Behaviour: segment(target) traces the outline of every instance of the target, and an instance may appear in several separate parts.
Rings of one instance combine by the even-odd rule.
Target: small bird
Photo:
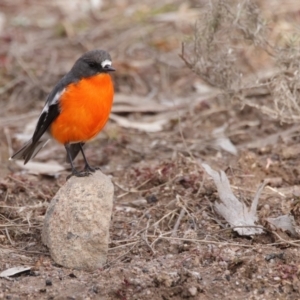
[[[46,102],[37,122],[33,137],[18,151],[9,159],[24,159],[24,165],[42,149],[51,137],[52,138],[64,145],[67,153],[67,162],[71,163],[72,173],[70,176],[84,177],[89,175],[97,169],[90,166],[83,150],[83,145],[88,141],[94,138],[103,128],[109,117],[113,102],[114,90],[112,78],[109,73],[116,70],[112,66],[112,61],[109,53],[103,50],[92,50],[82,55],[75,63],[71,69],[56,85],[47,98]],[[79,152],[82,153],[85,163],[84,171],[77,171],[74,166],[73,161]]]

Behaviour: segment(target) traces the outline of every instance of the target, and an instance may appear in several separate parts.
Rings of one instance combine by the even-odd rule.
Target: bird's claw
[[[71,174],[67,176],[67,180],[71,178],[72,176],[79,177],[87,177],[91,175],[91,172],[87,170],[83,169],[85,170],[79,172],[77,171],[73,171]]]

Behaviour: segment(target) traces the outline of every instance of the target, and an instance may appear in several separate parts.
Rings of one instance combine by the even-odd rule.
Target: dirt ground
[[[0,299],[227,299],[300,299],[300,269],[299,236],[270,227],[267,218],[291,214],[299,226],[300,166],[299,126],[295,122],[286,123],[265,114],[250,103],[272,107],[273,93],[263,93],[250,99],[249,106],[236,102],[234,93],[228,98],[189,69],[180,57],[182,42],[191,43],[195,23],[206,8],[208,1],[136,1],[126,0],[104,1],[73,1],[1,0],[0,6],[0,272],[15,266],[30,266],[31,270],[9,278],[0,278]],[[70,69],[76,58],[86,51],[95,48],[102,48],[110,51],[116,71],[113,75],[116,92],[113,114],[104,131],[86,147],[86,154],[92,165],[99,165],[103,173],[110,176],[115,186],[114,205],[110,236],[110,246],[107,263],[103,268],[91,273],[63,268],[53,262],[46,247],[41,243],[41,230],[46,209],[51,199],[65,182],[70,170],[65,162],[65,152],[62,146],[52,142],[34,159],[51,167],[56,163],[64,167],[64,171],[47,171],[43,168],[27,169],[7,159],[31,134],[46,97],[56,82]],[[265,229],[263,234],[249,237],[239,236],[214,209],[214,204],[219,198],[215,185],[200,165],[204,162],[216,170],[224,170],[238,199],[250,206],[260,183],[268,181],[260,197],[257,212],[259,225]],[[300,24],[300,5],[293,1],[274,1],[260,0],[257,5],[269,28],[271,40],[283,46],[286,37],[297,40],[297,30]],[[264,72],[273,68],[276,62],[260,52],[248,47],[239,65],[246,65],[245,74]],[[226,148],[215,133],[219,131],[230,146]],[[80,156],[75,163],[80,168],[84,164]],[[230,1],[234,6],[245,1]]]

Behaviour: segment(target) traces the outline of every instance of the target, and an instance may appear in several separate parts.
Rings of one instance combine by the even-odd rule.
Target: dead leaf
[[[276,218],[267,218],[267,221],[277,229],[281,230],[285,232],[287,231],[294,236],[298,235],[297,234],[295,228],[295,220],[293,216],[291,215],[283,215]]]
[[[163,118],[150,122],[143,122],[130,120],[127,118],[121,117],[111,113],[110,118],[114,121],[121,127],[137,129],[141,131],[150,132],[158,132],[163,130],[163,126],[168,123],[169,119],[165,118]]]
[[[5,277],[3,278],[12,276],[25,272],[31,270],[31,267],[19,266],[17,267],[13,267],[1,272],[0,275],[0,277]]]
[[[57,175],[59,172],[65,170],[65,168],[61,165],[55,161],[50,161],[45,163],[30,161],[29,161],[25,166],[23,161],[19,160],[15,161],[17,165],[23,169],[27,170],[29,174],[40,175],[38,174],[53,176]]]
[[[205,170],[212,178],[217,188],[221,203],[215,202],[214,205],[217,212],[229,223],[233,230],[237,232],[241,235],[248,235],[261,234],[264,230],[261,228],[257,228],[257,225],[255,223],[257,220],[256,212],[258,199],[263,188],[261,185],[253,201],[250,209],[243,203],[238,200],[233,193],[231,189],[229,181],[226,175],[223,171],[218,172],[214,170],[207,164],[203,163],[202,165]]]

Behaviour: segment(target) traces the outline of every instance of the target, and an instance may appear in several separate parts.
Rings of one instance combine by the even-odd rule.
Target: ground
[[[227,69],[209,78],[222,83],[216,86],[204,78],[180,58],[183,43],[192,46],[195,24],[207,9],[206,1],[129,1],[47,1],[3,0],[0,5],[0,162],[0,271],[17,266],[30,266],[31,270],[9,278],[0,278],[0,299],[242,299],[299,299],[300,285],[300,259],[298,237],[270,226],[267,219],[287,214],[293,215],[298,224],[299,208],[299,128],[297,124],[297,109],[290,110],[296,117],[287,122],[265,111],[274,107],[276,94],[271,91],[253,92],[244,103],[239,102],[241,91],[224,93],[226,83],[222,76],[231,77]],[[99,165],[103,173],[111,177],[115,187],[114,205],[107,263],[103,268],[93,272],[70,270],[55,264],[41,240],[41,230],[48,203],[65,182],[71,168],[65,162],[65,153],[62,146],[52,141],[34,160],[45,163],[42,168],[29,170],[7,159],[30,135],[47,96],[56,82],[70,69],[76,58],[86,51],[95,48],[107,49],[111,54],[116,72],[113,76],[116,92],[113,114],[104,131],[86,147],[86,154],[92,165]],[[257,224],[264,227],[264,234],[247,237],[238,235],[216,211],[213,203],[220,201],[215,185],[202,167],[203,161],[216,170],[224,170],[238,199],[250,206],[261,182],[268,182],[259,198]],[[257,8],[268,26],[269,41],[284,46],[287,38],[298,40],[294,31],[299,25],[300,5],[293,1],[262,1],[257,1]],[[234,45],[242,54],[241,59],[232,65],[239,64],[245,75],[263,73],[270,82],[275,76],[272,71],[276,63],[267,53],[251,46],[243,48],[237,38]],[[55,166],[54,161],[65,168],[59,172],[46,169]],[[233,7],[238,7],[245,1],[230,1]],[[75,162],[79,168],[83,166],[83,160],[79,157]]]

